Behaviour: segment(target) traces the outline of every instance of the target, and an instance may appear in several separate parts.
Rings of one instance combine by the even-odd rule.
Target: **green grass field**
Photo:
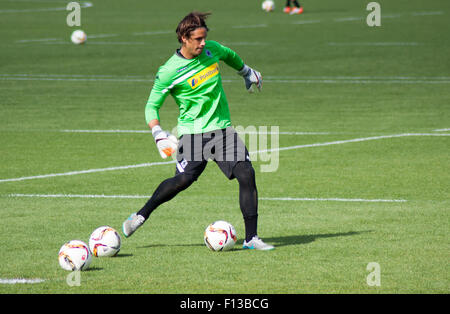
[[[69,39],[74,27],[66,26],[66,0],[0,0],[0,218],[0,293],[276,293],[450,293],[449,249],[450,169],[450,2],[443,0],[422,1],[416,0],[381,0],[381,27],[369,27],[366,23],[368,1],[352,0],[300,1],[306,10],[300,17],[282,14],[283,1],[276,1],[276,12],[266,13],[261,10],[261,1],[186,1],[92,0],[90,8],[82,0],[81,27],[89,35],[86,45],[74,46]],[[162,161],[150,133],[122,132],[71,132],[75,130],[116,130],[147,131],[143,111],[158,67],[179,47],[174,31],[179,20],[193,10],[211,11],[209,38],[235,49],[247,64],[261,71],[265,80],[262,93],[247,94],[242,79],[222,63],[221,69],[234,126],[279,126],[279,164],[275,172],[261,172],[264,162],[254,154],[259,196],[259,235],[277,248],[269,252],[241,250],[244,227],[238,201],[238,183],[227,180],[213,162],[193,186],[156,210],[149,221],[131,238],[124,239],[118,257],[93,260],[90,271],[82,272],[80,285],[72,287],[65,282],[69,273],[58,267],[58,249],[68,240],[77,239],[87,242],[92,230],[106,224],[118,229],[130,213],[140,209],[162,180],[174,175],[174,163],[153,164]],[[232,252],[210,252],[202,241],[206,225],[219,219],[233,223],[240,239]],[[161,110],[162,127],[171,130],[176,124],[178,109],[170,97]],[[372,275],[366,266],[374,261],[379,264],[380,285],[371,287],[366,279]],[[15,279],[43,279],[40,283],[13,283]]]

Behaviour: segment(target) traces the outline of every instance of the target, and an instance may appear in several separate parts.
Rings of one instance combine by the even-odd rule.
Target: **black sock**
[[[258,216],[256,214],[255,216],[245,217],[244,220],[245,224],[245,228],[246,236],[245,241],[248,242],[255,236],[257,235],[257,220]]]
[[[246,235],[245,237],[247,242],[251,240],[257,233],[258,202],[258,196],[255,179],[255,172],[250,162],[238,162],[233,169],[233,174],[239,182],[239,196],[240,208],[244,218]]]

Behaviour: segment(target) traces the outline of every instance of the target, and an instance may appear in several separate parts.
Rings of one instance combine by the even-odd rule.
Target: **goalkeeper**
[[[252,93],[254,84],[260,90],[263,83],[260,73],[247,66],[234,51],[214,41],[206,40],[208,29],[205,21],[209,13],[191,12],[179,24],[176,31],[181,46],[167,62],[159,68],[145,110],[146,120],[151,130],[161,157],[166,158],[177,152],[175,176],[165,180],[159,185],[142,209],[132,214],[123,224],[123,232],[126,237],[130,236],[148,219],[150,215],[159,205],[170,200],[197,180],[205,168],[209,159],[215,162],[229,180],[236,178],[239,184],[239,201],[245,224],[246,233],[243,249],[269,250],[275,248],[263,242],[257,235],[258,200],[254,169],[250,161],[247,149],[231,125],[228,103],[222,85],[219,63],[221,61],[233,68],[243,77],[247,90]],[[179,140],[161,128],[160,123],[159,111],[169,93],[179,107],[179,113],[177,129]]]

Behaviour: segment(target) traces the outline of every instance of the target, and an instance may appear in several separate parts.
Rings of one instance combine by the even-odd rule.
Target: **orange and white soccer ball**
[[[121,238],[117,231],[113,228],[108,226],[101,226],[93,231],[90,237],[89,242],[89,247],[94,256],[99,257],[108,257],[115,256],[120,251],[121,245]]]
[[[92,259],[92,255],[89,248],[86,243],[79,240],[71,240],[63,245],[60,249],[58,256],[59,263],[61,267],[65,270],[72,271],[80,271],[88,269],[91,263]]]
[[[275,5],[274,1],[270,0],[265,0],[267,1],[263,1],[262,5],[262,9],[267,12],[271,12],[274,11],[275,7]]]
[[[237,235],[235,230],[233,226],[229,223],[225,221],[216,221],[208,226],[205,231],[204,236],[204,241],[207,247],[213,251],[226,251],[231,250],[234,246],[237,240]]]
[[[71,38],[71,40],[73,43],[78,45],[81,44],[85,43],[87,39],[87,36],[85,32],[81,30],[76,30],[72,33]]]

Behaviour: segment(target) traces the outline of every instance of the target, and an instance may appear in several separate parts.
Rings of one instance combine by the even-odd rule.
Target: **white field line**
[[[450,80],[450,76],[341,76],[343,75],[337,76],[277,76],[265,75],[264,77],[265,79],[282,80],[313,80],[317,79],[330,80],[383,80]]]
[[[136,168],[147,167],[158,165],[162,165],[175,163],[175,161],[167,161],[165,162],[161,162],[145,163],[133,165],[122,166],[103,168],[96,169],[92,169],[77,171],[73,171],[61,173],[58,173],[42,175],[23,177],[7,179],[0,179],[0,183],[7,182],[12,182],[28,180],[37,179],[56,177],[63,176],[67,176],[83,174],[111,171],[130,169]]]
[[[118,34],[92,34],[94,35],[89,35],[88,37],[89,39],[96,38],[107,38],[116,37],[120,35]]]
[[[38,77],[16,76],[4,76],[0,75],[0,80],[28,81],[79,81],[86,82],[84,81],[111,82],[151,82],[155,81],[152,79],[125,78],[112,78],[90,77]]]
[[[417,46],[421,44],[417,42],[361,42],[343,43],[329,42],[328,45],[333,46],[383,46],[381,47],[390,46]]]
[[[27,39],[16,41],[16,43],[23,43],[40,42],[57,41],[61,40],[59,39],[61,38],[41,38],[39,39]]]
[[[145,45],[149,43],[143,42],[94,42],[90,41],[89,44],[92,45]],[[72,44],[69,42],[59,42],[56,44]],[[49,42],[49,44],[53,44],[53,42]]]
[[[439,132],[443,132],[450,131],[450,128],[446,128],[442,129],[436,129],[432,131]]]
[[[63,44],[68,43],[66,44],[71,44],[71,42],[62,38],[40,38],[38,39],[24,39],[15,41],[15,43],[20,44],[28,43],[41,42],[52,44],[52,43]],[[109,38],[121,36],[120,34],[88,34],[88,44],[94,44],[92,43],[98,44],[98,42],[92,42],[91,39],[105,38]],[[154,35],[171,34],[175,32],[171,31],[151,31],[149,32],[138,32],[130,34],[133,36],[145,36]],[[141,42],[130,42],[130,44],[145,44],[147,43]],[[102,44],[114,44],[114,42],[105,42]]]
[[[237,25],[232,27],[232,28],[236,29],[240,29],[257,28],[265,28],[269,26],[266,24],[256,24],[254,25]]]
[[[15,43],[26,43],[41,42],[54,43],[61,44],[65,43],[72,44],[70,41],[64,40],[61,38],[42,38],[40,39],[25,39],[16,41]],[[88,37],[89,41],[90,39],[105,38],[110,38],[119,36],[119,34],[90,34]],[[113,43],[115,42],[110,42]],[[133,43],[135,42],[130,42]]]
[[[254,152],[250,152],[251,155],[261,153],[267,152],[280,151],[298,149],[314,147],[320,147],[324,146],[337,145],[349,143],[363,142],[367,141],[384,139],[395,138],[415,136],[450,136],[450,134],[428,133],[405,133],[403,134],[399,134],[380,136],[369,137],[335,141],[329,142],[300,145],[285,147],[277,148],[273,149],[261,150]]]
[[[279,83],[302,84],[450,84],[450,77],[359,77],[331,76],[325,77],[321,76],[315,77],[298,77],[266,76],[264,82],[267,83]],[[144,76],[127,76],[89,75],[85,76],[81,75],[65,75],[43,74],[0,74],[0,80],[38,81],[87,81],[110,82],[154,82],[155,79]],[[224,78],[223,82],[228,83],[241,82],[241,79]]]
[[[6,76],[7,77],[11,76],[26,77],[51,77],[72,78],[86,78],[84,77],[91,78],[145,78],[149,76],[135,75],[127,75],[123,77],[115,75],[107,75],[105,74],[101,75],[97,74],[95,75],[73,74],[51,74],[48,73],[44,74],[0,74],[0,77]]]
[[[106,195],[100,194],[96,195],[84,194],[9,194],[8,197],[18,197],[41,198],[81,198],[96,199],[101,198],[122,199],[149,199],[152,195]],[[382,202],[407,202],[407,200],[401,199],[370,199],[354,198],[356,199],[348,198],[303,198],[281,197],[272,198],[268,197],[260,197],[259,200],[276,201],[318,201],[341,202],[371,202],[375,203]]]
[[[151,197],[151,195],[145,196],[147,195],[115,195],[93,194],[19,194],[15,193],[17,194],[10,194],[7,196],[12,197],[24,197],[47,198],[104,198],[125,199],[147,199]]]
[[[72,129],[74,130],[67,129],[65,130],[59,130],[59,132],[68,133],[139,133],[147,134],[152,132],[149,130],[113,130],[115,129],[107,130],[80,130]],[[245,132],[245,134],[265,134],[269,135],[273,134],[288,135],[329,135],[332,133],[328,132]]]
[[[403,134],[399,134],[380,136],[369,137],[344,140],[321,143],[308,144],[262,150],[254,151],[250,152],[250,154],[255,154],[267,152],[291,150],[314,147],[319,147],[344,144],[384,139],[417,136],[450,136],[450,134],[428,133],[405,133]],[[168,161],[164,162],[145,163],[134,165],[130,165],[114,167],[102,168],[67,172],[42,175],[13,178],[5,179],[0,179],[0,183],[9,182],[14,182],[28,180],[63,176],[67,176],[83,174],[129,169],[153,166],[158,165],[165,165],[175,163],[175,161]]]
[[[67,129],[65,130],[59,130],[59,132],[68,133],[151,133],[151,131],[149,130],[117,130],[119,129],[113,130],[115,129],[107,130],[80,130],[72,129],[74,130]]]
[[[291,22],[291,24],[297,25],[308,24],[312,24],[326,22],[324,23],[331,22],[348,22],[361,21],[365,21],[366,17],[364,16],[351,16],[349,17],[335,18],[331,20],[304,20]],[[400,14],[384,14],[383,13],[382,18],[400,18],[403,16],[411,16],[415,17],[420,16],[426,16],[443,15],[445,11],[422,11],[420,12],[415,12]]]
[[[313,24],[323,22],[320,20],[302,20],[298,21],[295,21],[291,23],[294,24],[298,24],[296,25],[307,24]]]
[[[265,46],[270,45],[269,43],[265,42],[266,43],[262,42],[224,42],[221,44],[228,46]]]
[[[30,284],[41,283],[45,281],[44,279],[35,278],[35,279],[16,278],[9,279],[1,278],[0,279],[0,284]]]
[[[61,11],[66,11],[66,6],[62,7],[44,8],[24,9],[10,9],[0,10],[0,13],[23,13],[38,12],[42,12]],[[88,8],[93,6],[93,3],[85,1],[81,1],[80,3],[80,7],[83,8]]]
[[[450,80],[374,80],[372,79],[360,80],[348,79],[350,80],[334,79],[294,79],[290,80],[284,79],[265,79],[263,83],[272,83],[308,84],[449,84]],[[224,80],[225,83],[229,81]]]
[[[412,12],[411,15],[414,16],[421,16],[438,15],[443,15],[444,13],[444,11],[423,11],[421,12]]]
[[[347,202],[407,202],[407,200],[401,199],[364,199],[358,198],[354,199],[346,198],[300,198],[284,197],[274,198],[260,197],[259,200],[280,201],[326,201]]]
[[[341,22],[364,21],[366,17],[362,16],[354,16],[350,17],[336,18],[330,21],[316,20],[304,20],[296,21],[289,23],[295,25],[314,24],[324,22]],[[399,14],[383,14],[383,18],[398,18],[406,15],[415,17],[426,16],[443,15],[445,11],[420,11],[418,12],[414,12]],[[67,7],[58,7],[56,8],[18,9],[0,10],[0,13],[19,13],[34,12],[57,11],[65,11]],[[173,34],[173,31],[165,30],[153,30],[155,31],[135,32],[131,33],[132,36],[153,35]],[[41,39],[26,39],[15,41],[17,43],[50,42],[56,40],[62,40],[64,39],[45,38]],[[236,29],[261,28],[265,28],[270,26],[267,24],[258,24],[254,25],[237,25],[232,27]],[[88,35],[88,38],[112,37],[121,36],[118,34],[103,34],[99,35]],[[81,3],[81,7],[84,8],[92,7],[93,5],[91,2],[83,1]],[[121,34],[128,36],[131,34]],[[248,45],[252,43],[247,43],[244,45]],[[37,1],[29,1],[33,3]],[[39,1],[42,2],[49,2],[47,1]],[[28,2],[27,0],[22,2]]]
[[[139,32],[135,32],[131,34],[134,36],[143,36],[154,35],[169,34],[173,34],[176,32],[172,31],[168,31],[168,30],[166,31],[155,31]]]
[[[48,42],[59,41],[56,43],[62,43],[60,42],[66,43],[70,43],[70,41],[65,41],[61,38],[42,38],[38,39],[26,39],[18,40],[14,43],[24,43],[43,42]],[[97,38],[108,38],[120,36],[117,34],[93,34],[88,36],[88,39]]]
[[[421,11],[419,12],[401,13],[386,14],[382,14],[382,18],[384,19],[388,18],[400,18],[406,16],[411,16],[415,17],[420,16],[428,16],[443,15],[445,11]],[[336,18],[332,21],[337,22],[346,22],[359,21],[363,21],[367,18],[364,16],[353,16],[351,17]]]

